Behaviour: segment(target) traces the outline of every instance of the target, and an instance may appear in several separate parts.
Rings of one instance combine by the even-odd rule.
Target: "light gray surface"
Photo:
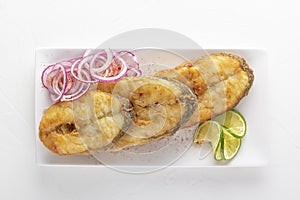
[[[118,199],[122,198],[139,199],[167,198],[180,199],[264,199],[268,198],[279,199],[295,199],[299,196],[300,172],[300,135],[298,127],[299,119],[299,65],[297,61],[300,48],[298,21],[300,16],[296,2],[288,1],[277,2],[256,0],[241,3],[240,1],[204,2],[196,1],[164,2],[155,0],[151,1],[109,1],[102,3],[95,1],[33,1],[10,1],[0,0],[0,53],[1,57],[0,90],[1,130],[0,155],[1,160],[0,175],[0,199],[96,199]],[[269,56],[269,77],[270,91],[266,91],[270,98],[271,116],[265,116],[265,120],[270,120],[272,131],[268,133],[271,153],[269,165],[265,168],[199,169],[166,169],[153,174],[141,175],[122,174],[108,169],[86,168],[51,168],[39,167],[35,165],[34,135],[34,49],[41,46],[54,47],[60,46],[77,48],[97,45],[114,35],[127,30],[151,26],[172,29],[190,37],[206,48],[266,48]],[[258,110],[257,115],[265,115]]]

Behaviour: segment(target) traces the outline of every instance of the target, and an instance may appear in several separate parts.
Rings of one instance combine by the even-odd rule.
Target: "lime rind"
[[[240,149],[241,145],[241,139],[236,137],[229,132],[223,127],[223,129],[222,133],[223,137],[220,139],[224,140],[221,142],[221,154],[224,160],[230,160],[234,158],[238,153]],[[229,149],[233,147],[235,149],[231,150],[233,149]],[[232,143],[235,142],[236,142],[236,144]]]
[[[247,124],[245,119],[241,113],[234,109],[231,110],[226,112],[225,113],[214,118],[212,119],[220,123],[222,126],[227,128],[228,132],[229,132],[234,136],[238,138],[242,138],[246,135],[247,129]],[[231,114],[237,115],[240,122],[241,120],[242,124],[242,130],[240,131],[236,131],[235,127],[230,127],[225,124],[226,122],[226,117],[228,117],[230,113],[231,111]]]
[[[225,130],[233,136],[233,137],[241,139],[245,136],[245,133],[241,135],[236,134],[236,133],[229,128],[223,125],[222,126],[221,124],[222,128],[227,129]]]
[[[238,134],[233,131],[229,128],[230,132],[233,135],[238,138],[242,138],[246,135],[247,129],[247,124],[245,119],[243,115],[238,111],[234,109],[231,110],[231,111],[236,113],[241,119],[243,122],[244,128],[243,126],[244,130],[242,134]]]
[[[220,140],[215,151],[214,152],[214,158],[216,161],[220,161],[224,159],[221,154],[221,143]]]
[[[224,141],[223,129],[222,128],[220,135],[220,139],[218,143],[217,147],[214,152],[214,159],[217,161],[225,160],[225,159],[222,153],[221,148],[221,146],[224,144],[222,144]]]

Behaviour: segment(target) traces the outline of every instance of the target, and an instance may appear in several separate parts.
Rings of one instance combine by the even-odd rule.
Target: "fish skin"
[[[247,95],[253,83],[254,79],[253,71],[242,57],[227,53],[219,53],[203,57],[193,62],[186,62],[172,69],[162,70],[155,73],[156,76],[170,77],[190,86],[194,91],[198,99],[197,108],[190,120],[185,126],[188,127],[205,121],[235,107],[243,97]]]

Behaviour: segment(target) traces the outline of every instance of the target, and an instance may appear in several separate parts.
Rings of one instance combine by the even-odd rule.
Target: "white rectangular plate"
[[[193,145],[185,152],[183,156],[171,165],[171,167],[254,167],[263,166],[267,163],[268,153],[268,143],[267,136],[269,132],[269,124],[267,119],[269,115],[268,103],[267,70],[267,59],[266,54],[263,50],[251,49],[207,49],[208,54],[215,53],[224,52],[236,54],[245,58],[250,66],[254,70],[255,80],[251,90],[248,96],[243,99],[236,108],[243,114],[246,119],[248,126],[247,134],[243,139],[241,148],[237,156],[231,161],[227,163],[222,163],[214,161],[212,153],[203,158],[204,149],[198,145]],[[45,109],[51,105],[46,89],[42,88],[40,79],[43,68],[50,64],[76,57],[83,54],[86,49],[36,49],[36,68],[35,101],[35,119],[36,149],[37,163],[41,165],[54,166],[54,165],[63,166],[103,166],[91,156],[71,155],[73,156],[59,156],[52,153],[43,146],[38,137],[38,127],[42,116]],[[193,50],[182,50],[185,55],[188,52],[193,53]]]

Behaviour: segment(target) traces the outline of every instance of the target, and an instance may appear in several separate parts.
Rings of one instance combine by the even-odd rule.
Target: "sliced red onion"
[[[65,68],[61,65],[57,65],[61,70],[62,73],[57,72],[57,76],[54,76],[52,79],[51,84],[52,92],[50,92],[51,99],[54,101],[60,101],[63,96],[65,92],[67,84],[67,77]],[[59,87],[59,83],[61,79],[62,77],[63,83],[62,87]]]
[[[136,54],[131,53],[133,52],[127,51],[120,51],[116,53],[120,56],[119,57],[123,59],[129,68],[137,68],[137,69],[139,68],[139,64],[135,55]]]
[[[112,54],[111,50],[105,49],[105,52],[101,51],[94,55],[92,59],[91,58],[90,66],[90,70],[92,77],[95,73],[99,73],[105,70],[109,67],[111,63],[113,58],[113,54]],[[95,64],[96,59],[100,60],[105,61],[100,67],[96,65]],[[104,53],[106,54],[104,57]]]
[[[75,93],[80,90],[82,85],[81,82],[75,79],[72,85],[72,88],[64,93],[66,94],[64,95],[71,95]]]
[[[65,94],[73,93],[74,88],[76,90],[78,89],[77,85],[79,85],[79,81],[73,76],[71,72],[71,68],[67,68],[66,70],[67,74],[67,80],[68,80],[66,88]]]
[[[90,74],[89,69],[82,64],[80,70],[79,68],[79,64],[81,61],[82,60],[77,60],[72,64],[71,69],[71,73],[74,77],[76,79],[82,82],[87,83],[95,83],[99,81],[93,79]]]
[[[73,101],[79,98],[87,92],[93,83],[102,82],[109,82],[116,81],[125,76],[139,76],[143,73],[140,69],[135,55],[128,51],[113,52],[109,49],[106,49],[94,54],[91,54],[91,50],[85,52],[82,58],[75,58],[52,65],[47,66],[42,73],[41,80],[43,85],[48,91],[52,100],[55,101]]]
[[[76,100],[82,96],[89,90],[90,84],[86,83],[81,83],[80,86],[77,91],[71,94],[66,94],[62,97],[61,101],[72,101]]]
[[[114,74],[114,76],[102,76],[95,74],[94,73],[94,78],[95,78],[101,82],[112,82],[116,81],[120,79],[125,75],[127,71],[127,67],[126,64],[121,58],[117,57],[116,57],[113,62],[119,62],[117,61],[121,62],[121,69],[120,69],[118,74]]]
[[[91,54],[92,50],[90,49],[88,49],[84,52],[83,57],[85,57]]]
[[[43,70],[41,78],[42,85],[47,89],[48,89],[47,78],[48,80],[49,73],[51,73],[53,70],[52,69],[54,65],[50,65],[48,66]],[[49,72],[47,72],[48,70]]]
[[[68,61],[64,61],[59,64],[63,65],[65,67],[71,67],[72,66],[72,62]]]
[[[142,71],[138,68],[137,68],[132,67],[128,68],[126,75],[127,76],[141,76],[142,75]]]
[[[60,75],[62,70],[63,66],[59,65],[55,64],[57,65],[52,66],[51,70],[53,70],[46,76],[45,81],[44,83],[46,87],[49,91],[49,93],[53,94],[57,94],[56,93],[53,89],[52,84],[54,80],[58,78],[57,76]]]

